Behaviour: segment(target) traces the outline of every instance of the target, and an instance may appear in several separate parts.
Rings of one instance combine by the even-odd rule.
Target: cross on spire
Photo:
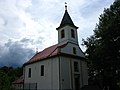
[[[67,10],[67,3],[65,1],[65,10]]]

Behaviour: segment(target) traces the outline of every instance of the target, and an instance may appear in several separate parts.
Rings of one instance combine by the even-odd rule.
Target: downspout
[[[80,61],[81,69],[81,74],[82,86],[83,88],[83,74],[82,65],[82,61]]]
[[[60,61],[60,55],[58,55],[59,63],[59,90],[61,90],[62,86],[61,83],[61,69],[60,64],[61,66]]]
[[[23,84],[23,90],[24,90],[25,80],[25,66],[23,66],[23,79],[24,77]]]
[[[53,89],[53,60],[51,60],[51,89]]]
[[[72,67],[72,62],[70,57],[70,65],[71,77],[71,84],[72,90],[73,90],[73,78]]]

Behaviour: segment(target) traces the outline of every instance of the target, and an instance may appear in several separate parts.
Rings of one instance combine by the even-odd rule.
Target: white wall
[[[58,58],[50,58],[52,59],[45,60],[35,63],[25,66],[25,83],[37,83],[37,89],[58,89],[59,87],[59,62]],[[41,65],[44,65],[45,71],[44,76],[41,76],[41,70],[40,72]],[[32,72],[31,78],[28,78],[28,69],[31,68],[31,74]]]
[[[75,75],[79,75],[80,77],[80,87],[83,87],[84,85],[88,85],[88,79],[87,68],[87,64],[86,62],[79,59],[77,59],[69,57],[60,56],[60,58],[58,57],[52,58],[45,60],[35,63],[25,66],[25,83],[37,83],[37,89],[56,89],[56,90],[60,88],[63,89],[70,89],[75,88],[75,80],[74,82]],[[79,72],[74,72],[74,61],[78,62],[79,66]],[[41,73],[40,70],[41,65],[44,65],[45,69],[45,74],[44,76],[40,76]],[[28,69],[31,68],[31,72],[32,74],[31,78],[28,78]]]
[[[87,71],[87,67],[85,61],[81,61],[80,59],[77,59],[69,57],[65,57],[61,56],[60,59],[60,77],[61,75],[60,81],[61,85],[59,86],[63,89],[75,89],[75,77],[78,76],[79,78],[79,83],[80,81],[79,86],[82,87],[85,85],[88,85],[88,80]],[[77,72],[74,71],[74,62],[78,62],[79,71]]]
[[[71,73],[70,62],[69,58],[65,57],[62,57],[61,55],[60,60],[60,77],[61,75],[60,82],[61,84],[60,85],[61,89],[72,89],[71,78]]]
[[[88,85],[88,72],[87,63],[85,61],[81,61],[82,65],[82,69],[83,77],[83,85]]]
[[[58,43],[63,43],[68,41],[78,44],[78,38],[77,33],[77,29],[74,28],[68,25],[67,25],[64,27],[59,29],[58,32]],[[61,38],[61,32],[64,28],[65,34],[65,38]],[[71,35],[71,29],[73,29],[75,33],[75,38],[72,38]]]
[[[69,54],[78,56],[82,57],[86,57],[85,56],[81,50],[79,46],[71,43],[68,43],[65,47],[61,49],[61,52]],[[73,47],[77,48],[76,49],[76,54],[73,54]]]

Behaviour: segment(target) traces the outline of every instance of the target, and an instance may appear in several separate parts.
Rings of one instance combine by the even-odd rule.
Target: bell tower
[[[69,42],[74,44],[78,44],[78,40],[77,31],[78,27],[74,25],[74,24],[69,14],[67,9],[67,5],[65,5],[65,12],[59,27],[55,29],[59,30],[58,31],[58,44],[64,43],[65,42]]]

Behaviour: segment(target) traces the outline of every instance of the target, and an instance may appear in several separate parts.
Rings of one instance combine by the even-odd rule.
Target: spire
[[[69,14],[68,15],[67,7],[67,3],[65,1],[65,12],[60,25],[57,29],[58,29],[66,25],[69,25],[76,28],[79,28],[75,26]]]

